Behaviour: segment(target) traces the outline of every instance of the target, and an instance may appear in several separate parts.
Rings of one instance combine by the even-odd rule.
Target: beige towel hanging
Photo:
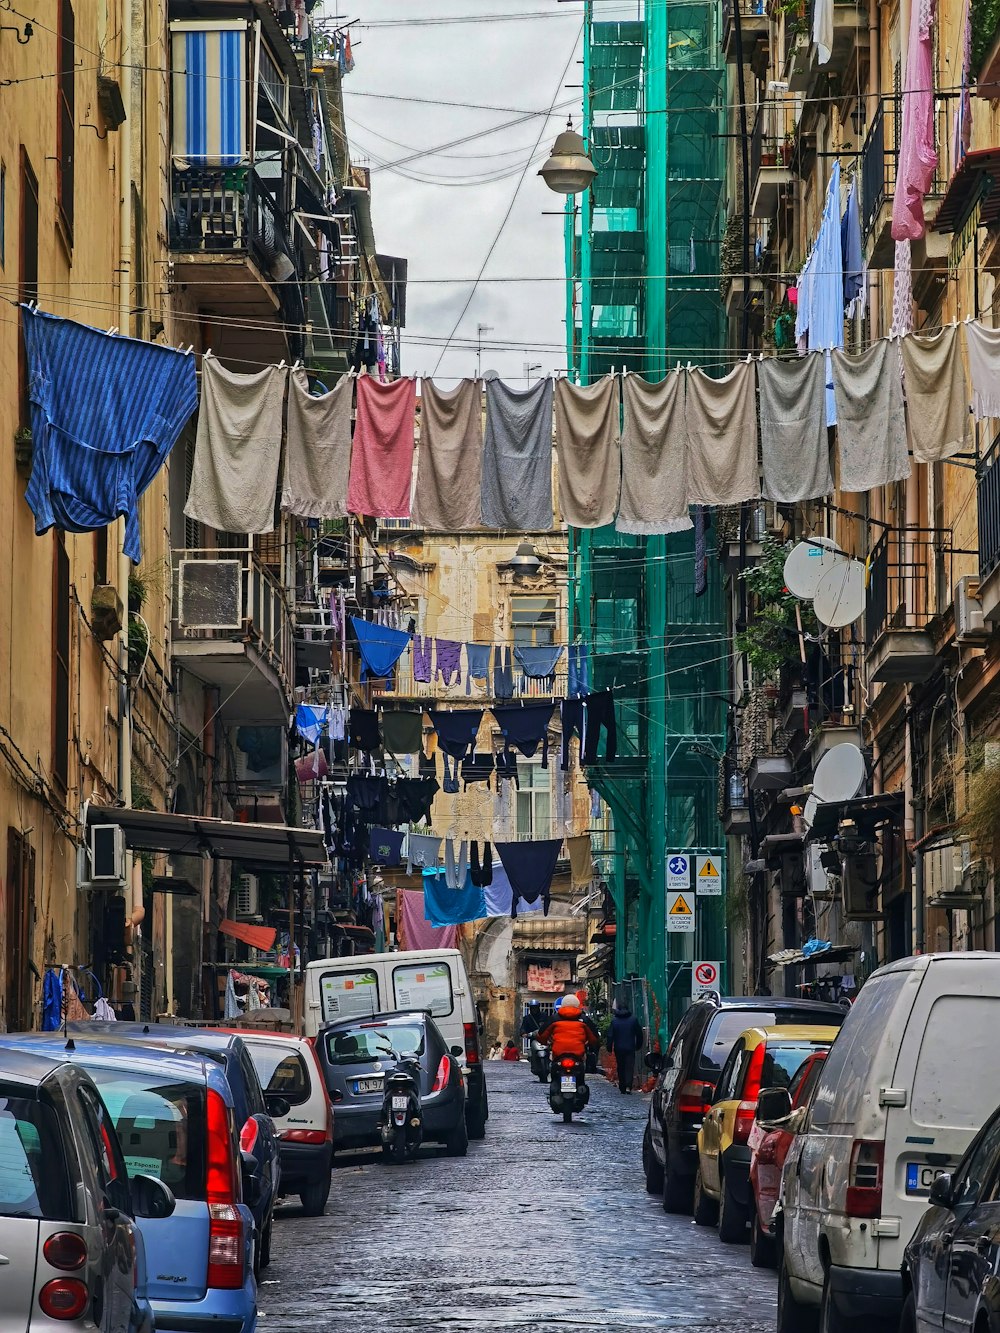
[[[617,375],[607,375],[593,385],[581,387],[561,378],[555,385],[555,424],[559,474],[559,505],[564,522],[575,528],[588,529],[611,524],[618,509],[621,475],[620,436],[620,403]]]

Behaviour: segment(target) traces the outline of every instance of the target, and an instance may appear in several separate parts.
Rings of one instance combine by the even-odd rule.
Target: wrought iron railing
[[[948,531],[910,527],[886,529],[870,554],[865,617],[866,640],[869,646],[886,630],[923,628],[936,612],[933,603],[937,572],[942,561],[949,562],[951,555],[951,535]]]
[[[1000,433],[980,460],[977,479],[977,501],[980,566],[980,575],[983,579],[995,569],[1000,560]]]

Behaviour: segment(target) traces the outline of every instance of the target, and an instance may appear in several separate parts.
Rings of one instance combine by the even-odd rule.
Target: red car
[[[754,1267],[776,1267],[776,1249],[771,1226],[771,1218],[779,1195],[783,1166],[794,1136],[788,1129],[766,1129],[755,1119],[748,1142],[751,1152],[750,1176],[753,1201],[751,1218],[750,1259]],[[793,1077],[788,1089],[793,1109],[809,1106],[827,1051],[819,1051],[806,1059]]]

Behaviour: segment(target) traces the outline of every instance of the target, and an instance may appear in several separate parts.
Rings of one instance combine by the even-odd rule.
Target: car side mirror
[[[646,1068],[654,1073],[658,1073],[667,1067],[665,1062],[667,1057],[658,1052],[651,1051],[644,1056],[644,1063]]]
[[[291,1109],[291,1105],[289,1101],[285,1096],[275,1093],[265,1093],[265,1101],[268,1112],[273,1118],[281,1118],[288,1115]]]
[[[935,1178],[931,1185],[929,1193],[929,1202],[933,1205],[950,1209],[953,1205],[953,1176],[949,1173],[943,1173]]]
[[[243,1201],[252,1208],[259,1203],[261,1195],[261,1184],[257,1169],[257,1162],[253,1155],[245,1150],[240,1151]]]
[[[763,1125],[769,1124],[783,1119],[791,1114],[792,1110],[791,1098],[786,1088],[771,1087],[761,1090],[757,1100],[756,1119]]]
[[[461,1046],[455,1045],[450,1046],[450,1054],[457,1059],[464,1059],[465,1053],[464,1049]]]
[[[134,1216],[138,1218],[163,1219],[170,1217],[175,1211],[175,1196],[166,1184],[158,1178],[147,1174],[139,1174],[131,1178],[130,1183]]]

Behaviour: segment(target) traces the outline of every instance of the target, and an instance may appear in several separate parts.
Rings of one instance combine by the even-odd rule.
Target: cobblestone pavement
[[[567,1126],[555,1118],[525,1063],[488,1065],[490,1119],[485,1142],[471,1144],[467,1159],[449,1159],[428,1147],[416,1163],[393,1168],[367,1156],[337,1166],[326,1216],[309,1220],[292,1206],[280,1211],[274,1230],[273,1259],[260,1291],[260,1333],[294,1333],[314,1329],[374,1333],[378,1330],[483,1329],[519,1333],[598,1328],[617,1333],[657,1327],[675,1333],[773,1333],[776,1283],[773,1274],[751,1269],[746,1246],[722,1246],[713,1230],[695,1227],[690,1218],[668,1216],[644,1188],[639,1154],[648,1101],[637,1094],[624,1098],[601,1077],[592,1077],[592,1099],[585,1115]]]

